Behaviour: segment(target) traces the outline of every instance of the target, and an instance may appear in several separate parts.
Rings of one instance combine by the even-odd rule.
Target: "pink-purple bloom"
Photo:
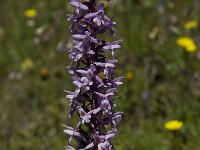
[[[112,37],[115,37],[116,31],[113,27],[116,23],[104,14],[104,4],[97,0],[71,0],[70,4],[74,9],[73,14],[68,14],[68,20],[70,23],[70,30],[73,36],[73,48],[68,52],[69,56],[72,60],[71,66],[68,66],[69,73],[72,75],[73,83],[76,88],[74,92],[67,91],[67,97],[70,101],[70,116],[71,118],[75,112],[79,117],[79,121],[76,128],[65,126],[64,132],[70,135],[69,145],[65,150],[113,150],[114,146],[112,140],[117,131],[117,125],[121,120],[123,113],[115,111],[115,106],[114,101],[116,97],[118,86],[122,84],[123,77],[115,77],[117,76],[115,72],[117,60],[115,58],[115,50],[121,48],[120,44],[123,40],[118,40],[110,42],[103,39],[98,36],[108,31]],[[72,139],[76,141],[78,145],[70,145]],[[105,54],[111,52],[111,58],[105,56]],[[103,73],[104,79],[99,75]]]

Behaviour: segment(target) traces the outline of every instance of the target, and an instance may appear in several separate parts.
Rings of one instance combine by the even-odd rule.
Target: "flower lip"
[[[83,10],[88,10],[88,7],[80,2],[73,1],[68,4],[74,7],[76,7]]]

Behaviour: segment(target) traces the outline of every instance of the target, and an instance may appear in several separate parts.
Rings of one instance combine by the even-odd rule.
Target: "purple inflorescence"
[[[70,30],[73,36],[73,43],[74,47],[69,51],[69,55],[72,60],[72,65],[67,67],[72,76],[73,82],[76,88],[75,92],[65,91],[68,93],[66,97],[70,100],[70,118],[76,112],[80,119],[76,128],[76,129],[66,126],[64,132],[70,135],[69,145],[72,139],[76,140],[76,145],[66,147],[66,150],[110,150],[114,149],[112,140],[115,135],[117,130],[116,127],[122,117],[123,112],[116,112],[115,109],[114,99],[115,99],[118,86],[122,84],[123,77],[116,78],[115,69],[116,69],[115,64],[117,61],[115,58],[115,50],[120,48],[121,39],[113,42],[109,42],[99,37],[107,31],[108,31],[113,38],[116,32],[113,27],[116,23],[114,22],[104,14],[104,3],[100,2],[97,0],[71,0],[70,4],[74,9],[73,14],[68,15],[68,20],[70,23]],[[104,57],[107,52],[110,52],[111,56]]]

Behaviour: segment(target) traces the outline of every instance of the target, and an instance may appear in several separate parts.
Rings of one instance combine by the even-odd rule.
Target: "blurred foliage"
[[[200,66],[199,62],[200,58],[199,44],[200,38],[200,32],[198,24],[195,28],[185,28],[186,24],[191,21],[199,22],[200,0],[116,0],[107,4],[106,11],[109,16],[114,16],[117,26],[118,33],[117,38],[124,38],[123,47],[117,54],[119,60],[118,67],[118,75],[125,75],[124,85],[119,89],[116,101],[118,110],[125,112],[124,118],[119,127],[119,132],[115,139],[116,150],[167,150],[171,149],[182,150],[199,150],[200,120]],[[68,119],[68,102],[65,98],[64,89],[73,89],[70,77],[65,68],[70,61],[67,55],[67,51],[72,45],[65,14],[72,11],[67,5],[68,1],[51,1],[37,0],[33,1],[21,0],[17,2],[13,0],[1,0],[0,11],[0,79],[1,86],[0,91],[0,150],[26,150],[63,149],[67,142],[67,137],[62,131],[63,129],[62,124],[75,125],[76,119]],[[185,36],[189,37],[194,41],[197,51],[188,52],[176,44],[177,39]],[[179,130],[174,132],[166,130],[164,127],[165,122],[172,119],[177,119],[183,121],[183,127]]]

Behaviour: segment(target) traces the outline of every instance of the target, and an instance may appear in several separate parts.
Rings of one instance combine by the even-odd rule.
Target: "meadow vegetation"
[[[117,53],[118,65],[118,74],[126,77],[123,84],[118,91],[118,97],[115,101],[117,105],[117,110],[125,112],[124,118],[119,126],[119,131],[115,139],[116,150],[198,150],[200,145],[199,139],[200,131],[200,50],[199,48],[200,34],[199,22],[200,2],[197,0],[116,0],[106,4],[106,12],[109,16],[113,16],[117,23],[116,28],[118,32],[116,37],[124,40],[122,47]],[[48,149],[57,150],[63,149],[67,142],[67,138],[63,131],[63,124],[74,126],[76,123],[76,119],[71,120],[68,116],[68,100],[66,100],[64,90],[72,90],[73,88],[71,80],[66,68],[70,63],[67,52],[72,47],[71,40],[71,36],[68,29],[69,25],[66,20],[66,14],[72,11],[67,5],[69,1],[58,0],[54,1],[37,0],[33,1],[22,0],[18,1],[12,0],[1,0],[0,5],[0,81],[1,85],[0,90],[0,150],[44,150]]]

